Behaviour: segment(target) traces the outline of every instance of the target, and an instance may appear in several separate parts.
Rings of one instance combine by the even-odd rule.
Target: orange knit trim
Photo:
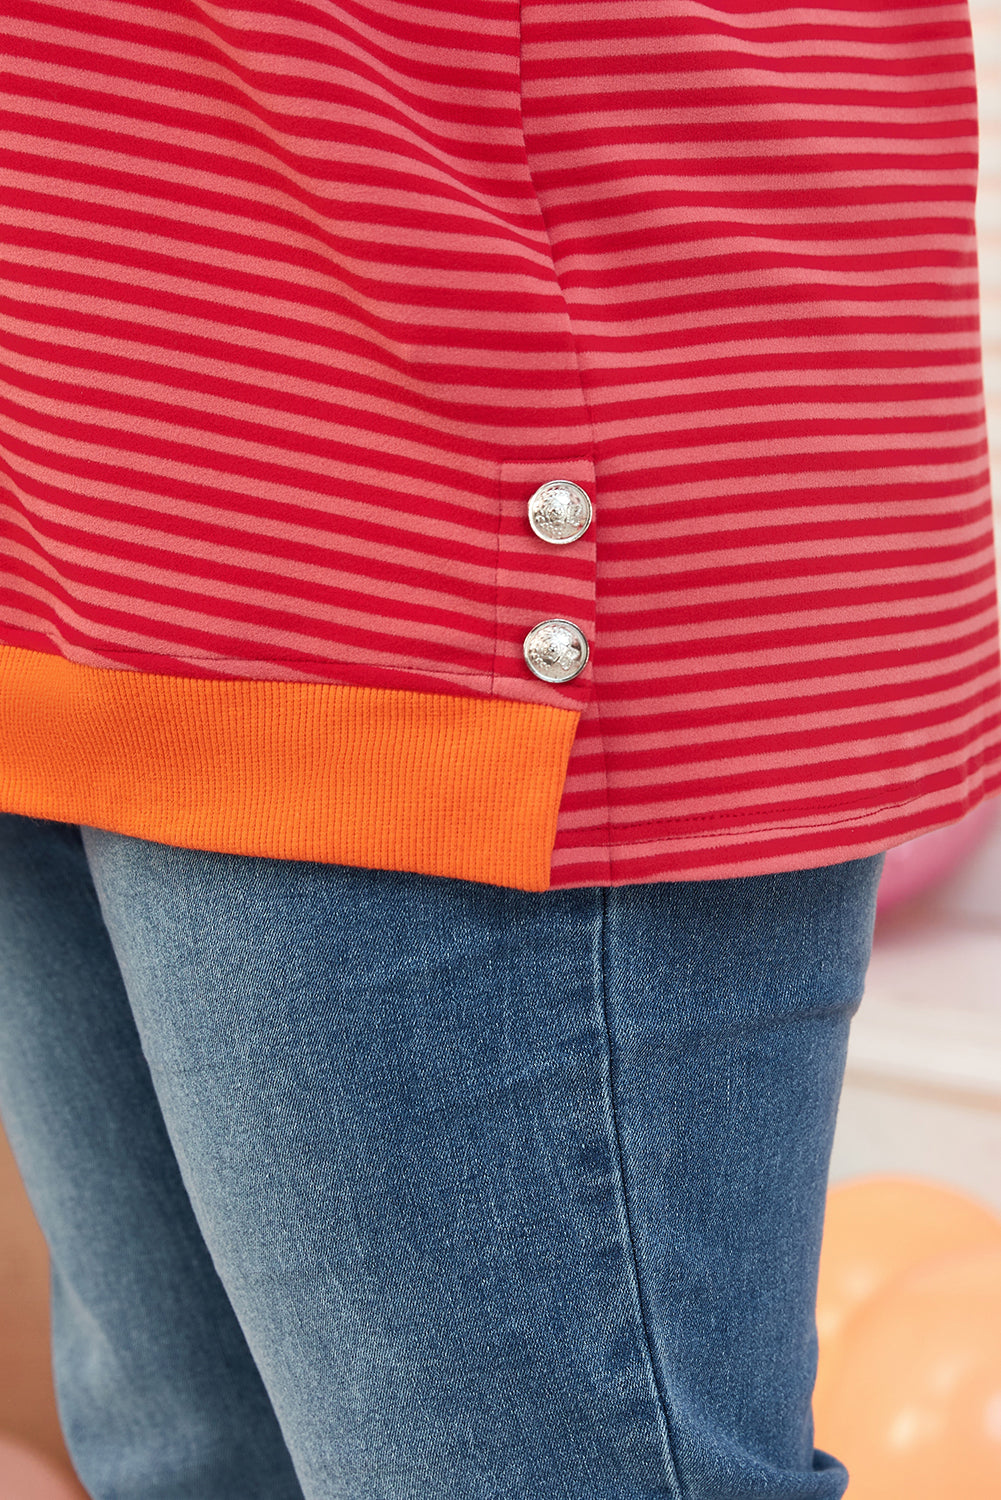
[[[0,644],[0,810],[92,826],[184,847],[449,876],[528,890],[547,890],[559,803],[579,715],[574,711],[498,699],[480,699],[377,688],[264,680],[186,678],[84,666],[44,653]]]

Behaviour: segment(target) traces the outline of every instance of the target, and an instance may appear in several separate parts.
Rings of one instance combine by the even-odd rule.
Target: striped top
[[[377,0],[14,0],[4,7],[0,215],[0,808],[209,849],[452,875],[528,889],[764,873],[864,856],[956,818],[1001,786],[1001,693],[973,221],[977,162],[973,60],[966,4],[856,0],[769,8],[742,0]],[[550,479],[572,480],[591,496],[595,520],[577,541],[549,542],[529,526],[528,497]],[[591,649],[585,670],[563,682],[535,676],[522,649],[529,630],[554,618],[576,625]]]

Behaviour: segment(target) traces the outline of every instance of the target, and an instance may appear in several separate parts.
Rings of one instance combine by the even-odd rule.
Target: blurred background
[[[922,840],[892,851],[883,884],[889,895],[892,875],[903,883],[908,865],[914,867],[916,894],[886,903],[877,920],[876,939],[864,1002],[854,1024],[832,1168],[832,1182],[873,1171],[922,1173],[975,1193],[1001,1211],[1001,800],[995,798],[975,828]],[[996,534],[1001,542],[1001,239],[1001,0],[971,0],[979,96],[981,147],[978,216],[985,379],[992,461]]]
[[[891,852],[887,862],[866,993],[853,1027],[831,1171],[832,1190],[818,1310],[821,1344],[817,1440],[850,1463],[852,1499],[1001,1500],[1001,798],[959,824]],[[4,1138],[0,1133],[0,1500],[86,1500],[74,1480],[58,1427],[49,1371],[46,1252]],[[978,208],[985,371],[997,517],[1001,509],[997,460],[1001,450],[1001,0],[971,0],[980,94],[981,168]],[[857,1406],[838,1406],[834,1346],[851,1312],[859,1328],[841,1380]]]

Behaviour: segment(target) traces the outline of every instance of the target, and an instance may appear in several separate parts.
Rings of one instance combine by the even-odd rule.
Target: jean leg
[[[814,1455],[802,1414],[810,1379],[811,1273],[826,1160],[821,1118],[833,1119],[848,1016],[857,1001],[871,927],[874,866],[842,887],[813,878],[815,950],[793,940],[805,913],[797,878],[652,887],[531,894],[423,877],[186,851],[85,829],[85,845],[176,1155],[203,1234],[263,1376],[308,1500],[834,1500],[844,1489],[844,1470]],[[688,1301],[671,1293],[695,1255],[672,1262],[655,1222],[642,1223],[644,1134],[658,1184],[677,1129],[678,1198],[709,1222],[703,1199],[738,1184],[729,1234],[693,1233],[704,1259]],[[757,1203],[754,1178],[786,1144],[763,1107],[728,1113],[728,1089],[783,1085],[795,1059],[817,1101],[798,1169],[777,1165],[778,1190]],[[643,1014],[656,1005],[679,1031],[720,1032],[701,1062],[701,1099],[688,1120],[662,1085],[661,1056],[644,1057]],[[814,965],[836,1021],[802,1042]],[[751,1362],[762,1347],[782,1388],[767,1399],[740,1391],[766,1378]],[[789,1268],[777,1279],[800,1304],[791,1311],[773,1294],[769,1256]],[[749,1310],[734,1307],[760,1272],[768,1290]],[[729,926],[716,887],[731,886]],[[768,982],[782,954],[782,985]],[[759,1220],[793,1244],[761,1234]],[[850,915],[839,927],[835,897]]]
[[[811,1397],[816,1369],[815,1299],[828,1169],[851,1017],[860,1001],[869,956],[882,855],[818,869],[745,879],[615,889],[608,893],[603,964],[615,1120],[622,1154],[625,1212],[636,1257],[639,1294],[686,1499],[831,1500],[843,1494],[849,1477],[839,1461],[813,1448]]]
[[[176,849],[85,828],[85,845],[172,1142],[197,1216],[268,1391],[309,1500],[679,1500],[663,1421],[639,1324],[619,1215],[619,1169],[607,1128],[604,1032],[595,984],[601,892],[526,893],[446,879]]]
[[[0,1101],[4,1122],[51,1252],[54,1362],[61,1419],[74,1463],[94,1500],[303,1500],[290,1459],[254,1363],[199,1232],[167,1138],[117,963],[101,915],[77,827],[0,814]]]

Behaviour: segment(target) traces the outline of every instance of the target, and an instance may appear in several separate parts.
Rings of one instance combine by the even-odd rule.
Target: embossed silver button
[[[529,669],[541,680],[552,683],[564,683],[576,677],[586,666],[590,654],[586,638],[576,625],[562,619],[552,619],[537,624],[527,635],[524,642],[524,656]]]
[[[592,506],[587,492],[573,481],[554,479],[540,486],[533,494],[528,503],[528,514],[530,526],[536,535],[545,541],[557,544],[564,544],[576,541],[585,533],[592,520]]]

